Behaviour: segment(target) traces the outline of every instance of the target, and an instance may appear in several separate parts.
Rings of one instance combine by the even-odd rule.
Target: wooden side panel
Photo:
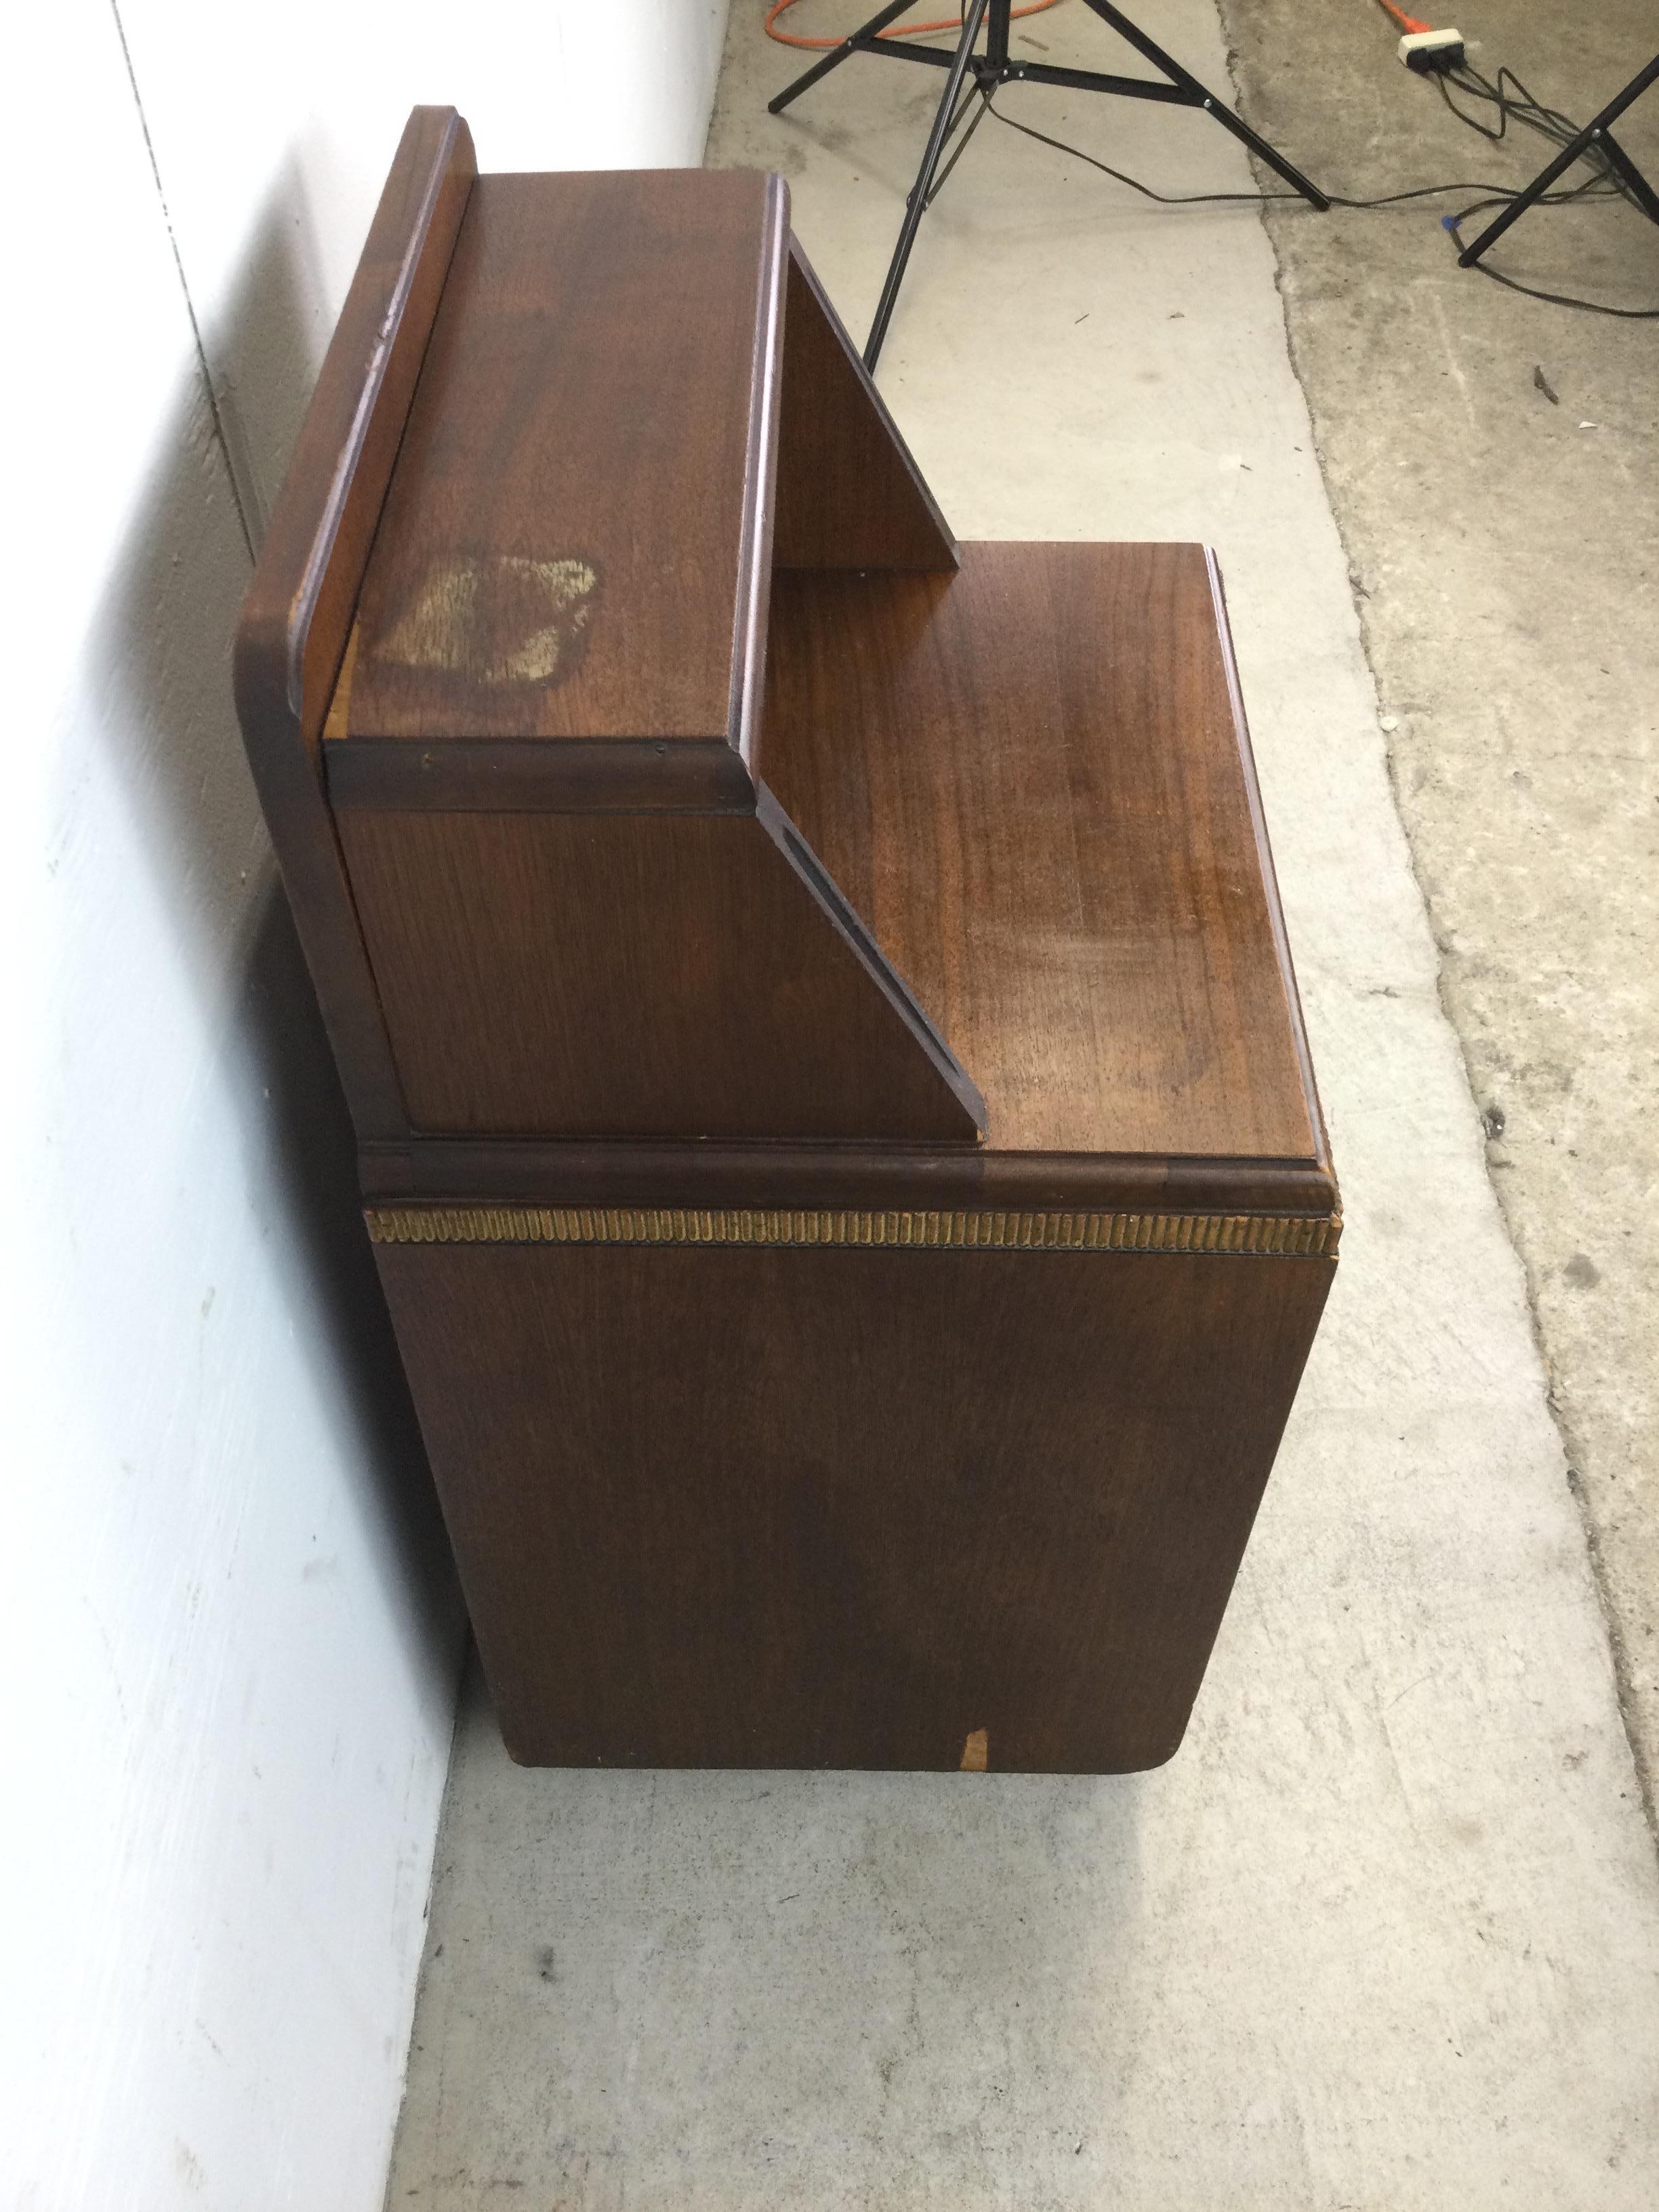
[[[871,379],[798,243],[791,240],[787,283],[774,538],[774,565],[787,568],[876,568],[939,571],[956,567],[957,550],[951,532]]]
[[[982,1103],[835,892],[763,795],[762,816],[392,812],[360,807],[340,813],[339,827],[412,1121],[420,1130],[455,1133],[751,1139],[855,1137],[972,1144],[982,1127]]]
[[[362,1137],[393,1137],[408,1127],[323,792],[317,747],[364,568],[476,167],[470,135],[453,108],[425,107],[412,112],[319,378],[246,600],[235,645],[235,696],[250,762],[356,1126]]]
[[[967,544],[955,576],[780,572],[775,582],[763,747],[769,782],[986,1094],[991,1139],[1000,1150],[1316,1160],[1323,1152],[1242,715],[1207,559],[1199,545]]]
[[[377,1251],[508,1748],[530,1764],[954,1769],[982,1729],[990,1771],[1113,1772],[1158,1765],[1180,1743],[1333,1273],[1327,1261],[1287,1258],[380,1245]]]

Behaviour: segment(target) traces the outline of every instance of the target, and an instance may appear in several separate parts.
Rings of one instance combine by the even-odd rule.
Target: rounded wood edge
[[[345,645],[363,566],[477,162],[466,125],[453,107],[415,107],[408,119],[247,589],[233,649],[233,691],[247,754],[359,1138],[402,1136],[409,1126],[383,1018],[324,793],[318,750],[321,725]]]

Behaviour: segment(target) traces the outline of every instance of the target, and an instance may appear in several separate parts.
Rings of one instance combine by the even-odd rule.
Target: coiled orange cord
[[[775,27],[778,20],[798,0],[771,0],[763,24],[766,33],[778,42],[804,49],[830,49],[842,44],[842,37],[802,37]],[[908,37],[961,28],[963,18],[959,16],[921,23],[903,22],[891,27],[877,35],[885,38]],[[1026,4],[1015,7],[1011,12],[1011,21],[1046,11],[1057,3],[1057,0],[1026,0]]]

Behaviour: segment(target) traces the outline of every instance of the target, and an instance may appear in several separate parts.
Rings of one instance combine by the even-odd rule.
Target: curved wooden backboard
[[[318,744],[367,561],[476,167],[470,133],[453,107],[418,107],[407,125],[322,371],[246,599],[234,654],[236,702],[252,771],[360,1138],[382,1138],[406,1133],[408,1122],[378,1000],[323,789]]]

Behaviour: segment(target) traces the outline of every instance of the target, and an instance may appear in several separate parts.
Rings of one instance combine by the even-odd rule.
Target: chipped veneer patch
[[[580,662],[599,580],[596,567],[577,556],[542,561],[518,556],[448,555],[433,560],[416,586],[407,606],[378,649],[377,659],[406,668],[440,671],[493,684],[550,684],[565,680]]]

